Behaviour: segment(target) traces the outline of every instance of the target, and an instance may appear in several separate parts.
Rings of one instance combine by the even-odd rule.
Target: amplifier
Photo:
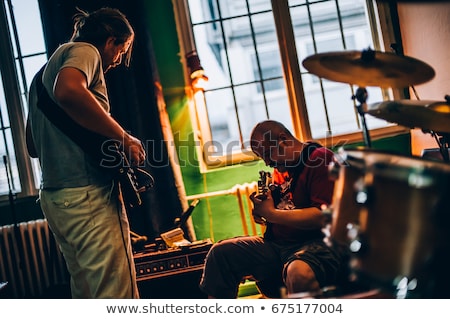
[[[203,269],[205,258],[212,245],[211,240],[207,239],[208,240],[197,241],[185,246],[175,248],[171,248],[163,250],[144,250],[134,254],[137,281],[139,281],[168,276],[175,273],[180,274],[180,273]]]
[[[197,241],[187,246],[158,250],[153,250],[149,249],[135,253],[134,257],[140,298],[147,299],[202,299],[208,297],[198,288],[203,269],[205,258],[213,243],[209,240]]]

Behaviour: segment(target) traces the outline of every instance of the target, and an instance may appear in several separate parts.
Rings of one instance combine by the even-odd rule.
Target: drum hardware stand
[[[371,148],[371,141],[366,121],[364,109],[368,96],[368,94],[366,88],[362,87],[358,87],[355,94],[352,97],[353,100],[356,100],[360,103],[355,106],[355,107],[360,117],[362,124],[363,131],[363,135],[366,147]]]
[[[449,150],[450,146],[450,134],[448,133],[441,133],[430,130],[428,130],[422,129],[422,132],[431,134],[435,139],[439,147],[439,150],[441,154],[444,161],[445,162],[450,162]],[[445,99],[447,104],[450,104],[450,95],[445,95]]]
[[[450,145],[450,134],[447,134],[435,132],[431,130],[426,129],[422,129],[423,134],[424,133],[430,133],[435,139],[439,147],[439,150],[441,154],[444,161],[446,162],[450,162],[450,159],[448,149]],[[415,85],[410,85],[410,87],[414,95],[419,102],[421,100],[414,86]],[[396,44],[391,44],[391,49],[393,49],[396,54],[400,56],[401,55]],[[445,95],[445,99],[447,104],[450,104],[450,95]]]
[[[450,144],[450,134],[440,133],[428,130],[421,130],[425,133],[428,133],[432,135],[435,139],[439,147],[439,150],[442,156],[444,162],[450,162],[449,150]]]

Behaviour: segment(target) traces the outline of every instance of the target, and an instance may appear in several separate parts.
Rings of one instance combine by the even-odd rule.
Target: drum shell
[[[332,202],[332,214],[330,232],[330,236],[333,241],[341,245],[345,245],[349,242],[347,225],[352,224],[357,224],[359,219],[360,206],[356,200],[356,192],[355,185],[364,175],[364,162],[362,158],[348,157],[347,156],[343,157],[337,155],[333,165],[335,166],[334,169],[338,171],[338,175],[335,181]]]
[[[367,202],[361,205],[359,220],[359,231],[362,245],[355,268],[377,277],[382,281],[392,280],[399,276],[416,277],[427,268],[443,239],[447,239],[440,226],[440,212],[447,206],[444,202],[449,194],[445,194],[449,188],[447,175],[425,175],[421,172],[421,178],[433,178],[432,185],[417,187],[409,185],[407,180],[400,179],[395,176],[401,170],[408,169],[403,167],[393,167],[386,171],[381,172],[374,168],[373,177],[365,177],[365,179],[374,179],[366,184],[368,195]]]
[[[346,155],[347,163],[337,183],[350,184],[345,191],[341,193],[341,201],[334,211],[331,235],[336,240],[342,241],[344,237],[350,248],[356,240],[361,247],[352,255],[351,268],[362,278],[367,278],[384,286],[394,284],[399,278],[406,277],[418,280],[421,296],[430,297],[439,297],[445,294],[443,286],[448,286],[447,273],[444,267],[450,254],[450,240],[447,228],[450,218],[449,192],[450,188],[450,166],[446,163],[429,161],[422,159],[375,152],[350,151]],[[352,240],[348,239],[347,223],[354,224],[358,229],[358,236]],[[358,204],[355,199],[359,191],[365,193],[365,200]]]

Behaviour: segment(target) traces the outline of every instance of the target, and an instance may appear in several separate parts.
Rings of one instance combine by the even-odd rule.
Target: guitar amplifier
[[[157,250],[151,249],[145,249],[134,254],[134,260],[136,268],[136,276],[138,283],[140,298],[151,299],[201,299],[209,297],[198,288],[205,263],[205,258],[209,251],[212,245],[211,239],[196,241],[186,246],[181,247]]]
[[[171,275],[173,273],[181,273],[203,268],[205,257],[212,245],[211,240],[207,240],[197,241],[185,246],[180,247],[154,251],[150,250],[145,250],[134,254],[134,258],[136,269],[136,275],[138,281],[167,276]]]
[[[136,275],[141,296],[141,298],[184,298],[207,298],[199,289],[198,286],[202,272],[206,256],[212,245],[212,241],[208,239],[194,242],[186,246],[161,250],[144,250],[134,254],[134,258],[136,270]]]

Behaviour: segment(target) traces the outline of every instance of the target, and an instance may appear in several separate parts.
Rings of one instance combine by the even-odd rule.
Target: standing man
[[[335,284],[341,264],[340,255],[325,244],[322,229],[325,225],[325,217],[321,211],[323,205],[330,205],[332,199],[334,183],[329,179],[328,164],[333,160],[333,154],[330,150],[315,143],[304,143],[295,138],[283,124],[275,121],[268,120],[255,125],[251,135],[251,146],[254,153],[265,161],[266,165],[275,169],[274,176],[280,179],[275,181],[281,191],[268,191],[263,197],[252,193],[251,198],[254,204],[253,215],[256,222],[267,224],[264,237],[254,236],[237,237],[220,241],[213,246],[207,256],[204,272],[199,287],[212,298],[236,298],[239,285],[243,278],[251,276],[255,279],[262,293],[268,297],[280,297],[280,291],[284,286],[288,294],[319,292],[321,288]]]
[[[44,114],[38,106],[38,94],[35,77],[30,89],[29,104],[29,115],[27,123],[27,144],[30,156],[39,158],[42,172],[40,195],[40,202],[44,214],[65,258],[71,278],[71,292],[73,298],[139,298],[133,257],[130,240],[130,228],[118,185],[83,149],[54,125]],[[141,141],[127,133],[110,115],[110,107],[104,73],[123,62],[129,65],[134,37],[134,31],[128,20],[118,9],[102,8],[90,13],[80,10],[74,17],[74,30],[70,41],[58,47],[49,59],[42,76],[42,83],[50,98],[76,123],[86,129],[121,144],[130,161],[136,165],[144,162],[146,154]]]

